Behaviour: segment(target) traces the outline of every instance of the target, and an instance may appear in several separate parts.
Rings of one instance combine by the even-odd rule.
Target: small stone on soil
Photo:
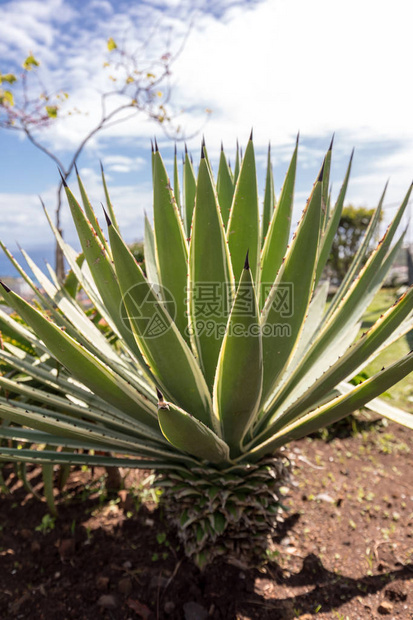
[[[187,602],[183,607],[185,620],[205,620],[208,616],[208,611],[204,607],[199,604],[195,602]]]
[[[96,578],[96,587],[100,590],[106,590],[108,587],[109,581],[109,577],[103,576],[101,575]]]
[[[117,603],[115,597],[112,595],[102,595],[97,602],[98,606],[102,607],[106,609],[114,609],[117,607]]]
[[[35,540],[35,541],[32,542],[31,547],[31,552],[34,553],[38,552],[41,550],[41,546],[39,542]]]
[[[130,594],[132,590],[132,582],[130,578],[127,577],[122,579],[118,582],[118,588],[119,592],[126,596]]]
[[[388,601],[384,601],[379,605],[378,610],[378,612],[383,615],[390,615],[393,609],[393,605],[389,602]]]
[[[175,604],[171,601],[167,601],[164,605],[164,610],[166,614],[171,614],[175,609]]]

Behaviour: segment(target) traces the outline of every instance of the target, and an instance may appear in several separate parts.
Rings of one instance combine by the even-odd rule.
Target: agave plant
[[[36,357],[7,343],[0,355],[24,380],[2,376],[0,385],[15,398],[0,398],[0,416],[9,423],[0,427],[0,437],[19,441],[18,447],[0,449],[2,459],[51,464],[97,464],[154,469],[163,492],[161,500],[169,523],[175,527],[187,553],[201,566],[221,555],[244,561],[263,553],[280,516],[281,493],[289,474],[285,445],[344,417],[365,405],[394,420],[412,427],[413,417],[377,397],[413,370],[413,355],[409,354],[357,386],[348,382],[382,350],[413,327],[413,289],[408,290],[364,335],[357,337],[362,316],[383,281],[403,240],[395,234],[409,200],[411,187],[377,248],[370,250],[384,199],[383,195],[349,272],[326,310],[328,284],[321,279],[343,206],[351,168],[351,159],[335,205],[331,206],[329,187],[332,145],[328,150],[299,223],[290,241],[298,140],[276,205],[269,152],[263,215],[260,219],[253,140],[251,136],[241,162],[238,154],[233,174],[222,149],[216,183],[204,144],[196,176],[188,152],[183,165],[183,200],[180,195],[176,156],[173,190],[157,146],[152,154],[154,227],[145,219],[145,274],[123,240],[104,180],[108,241],[98,222],[79,177],[82,208],[66,185],[67,198],[82,247],[80,258],[48,220],[71,268],[69,283],[60,284],[50,266],[47,278],[24,251],[23,256],[43,289],[39,290],[4,245],[7,255],[38,296],[36,308],[3,285],[3,299],[27,322],[28,328],[1,312],[2,319],[37,352]],[[80,286],[107,327],[104,333],[88,315],[75,293]]]

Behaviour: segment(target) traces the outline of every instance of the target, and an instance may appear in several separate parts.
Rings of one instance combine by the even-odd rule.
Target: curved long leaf
[[[407,427],[413,430],[413,414],[394,406],[380,398],[376,398],[364,404],[364,407],[392,421]],[[340,392],[344,394],[351,392],[355,386],[345,382],[341,382],[337,387]]]
[[[236,186],[228,224],[227,235],[235,281],[239,282],[246,254],[249,251],[251,269],[254,281],[256,281],[259,255],[259,210],[255,160],[252,136],[248,143]]]
[[[268,454],[272,453],[287,442],[306,436],[345,417],[375,398],[413,371],[413,351],[404,357],[354,388],[350,392],[338,397],[304,416],[295,422],[285,427],[266,441],[249,452],[249,457],[256,460]]]
[[[162,398],[162,403],[159,404],[158,414],[160,427],[166,439],[174,446],[179,449],[200,459],[219,464],[229,462],[229,449],[227,444],[221,439],[208,427],[185,411],[171,403],[166,403]]]
[[[144,242],[144,246],[145,266],[146,272],[149,283],[159,286],[159,280],[157,270],[156,259],[155,242],[153,230],[150,223],[146,213],[145,214]]]
[[[226,227],[229,219],[229,215],[233,199],[234,189],[233,181],[226,157],[222,145],[221,146],[221,150],[217,180],[217,191],[218,201],[224,226]]]
[[[286,365],[293,354],[301,332],[313,289],[320,227],[322,203],[322,172],[314,186],[312,194],[303,213],[302,217],[276,281],[264,307],[262,323],[266,331],[263,337],[264,376],[262,397],[263,403],[270,394],[277,380]]]
[[[169,397],[183,404],[196,417],[208,425],[213,424],[211,400],[205,380],[193,355],[170,316],[165,310],[124,242],[115,228],[109,225],[109,236],[117,273],[129,319],[139,346],[153,374]]]
[[[138,392],[130,387],[127,382],[117,375],[71,337],[52,323],[20,297],[5,287],[3,295],[10,305],[20,314],[42,339],[54,357],[67,367],[72,374],[87,385],[90,389],[115,406],[120,406],[132,417],[148,425],[156,428],[156,420],[153,416],[153,407],[149,401],[144,399]]]
[[[189,304],[190,326],[195,344],[208,386],[212,390],[218,357],[230,310],[233,292],[231,266],[222,219],[220,215],[213,184],[205,158],[202,157],[198,174],[196,199],[193,220],[189,264]]]
[[[82,247],[85,258],[87,262],[100,295],[107,310],[123,339],[125,340],[140,362],[142,361],[139,350],[136,346],[124,315],[121,308],[122,302],[119,286],[117,282],[111,259],[85,215],[69,188],[65,185],[65,189],[72,215]]]
[[[181,218],[171,186],[162,160],[158,150],[154,152],[154,230],[156,254],[158,269],[159,282],[165,289],[165,299],[169,292],[174,302],[175,322],[182,335],[187,339],[187,317],[186,296],[188,265],[188,249]]]
[[[286,176],[276,209],[273,211],[272,216],[264,242],[261,256],[260,269],[260,307],[262,308],[282,264],[282,260],[286,251],[290,232],[294,195],[295,177],[297,164],[298,136],[296,145]]]
[[[272,218],[275,205],[275,197],[274,182],[271,159],[271,148],[269,144],[268,148],[267,165],[264,199],[262,220],[261,227],[261,243],[264,244],[270,222]]]
[[[348,376],[352,374],[359,366],[368,360],[370,356],[397,328],[410,313],[413,309],[413,286],[409,292],[403,295],[396,304],[380,317],[370,329],[332,365],[312,384],[311,389],[306,392],[299,398],[281,416],[277,417],[271,427],[273,433],[297,418],[319,402],[325,394],[334,388]]]
[[[249,266],[247,260],[243,271],[220,352],[214,386],[214,406],[222,426],[224,440],[236,454],[239,453],[241,442],[249,426],[254,419],[258,409],[262,389],[263,369],[261,329],[258,304]]]
[[[379,288],[388,271],[403,240],[403,235],[389,252],[389,246],[394,236],[403,214],[407,206],[411,191],[411,186],[408,192],[391,224],[376,249],[370,256],[366,264],[331,317],[324,323],[311,347],[295,369],[285,386],[271,403],[266,406],[270,409],[274,409],[288,396],[317,361],[324,357],[326,350],[348,332],[359,320]]]
[[[335,235],[338,227],[342,212],[350,175],[353,156],[354,151],[351,155],[344,180],[332,214],[326,223],[322,238],[319,256],[317,265],[316,280],[316,285],[320,279],[327,262]]]
[[[185,215],[184,220],[187,239],[189,240],[191,233],[192,219],[195,202],[196,188],[196,179],[191,161],[187,150],[185,147],[185,158],[183,172],[184,200],[184,211]]]

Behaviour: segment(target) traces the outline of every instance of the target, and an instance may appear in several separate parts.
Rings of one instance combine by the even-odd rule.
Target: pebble
[[[319,493],[313,498],[316,500],[323,501],[329,503],[335,503],[335,501],[331,496],[326,493]]]
[[[164,612],[169,615],[170,614],[175,610],[175,603],[171,601],[167,601],[164,606]]]
[[[75,542],[73,538],[69,538],[71,539],[65,539],[61,540],[61,541],[58,548],[60,557],[63,563],[66,560],[72,558],[75,553]]]
[[[195,602],[187,602],[183,607],[185,620],[205,620],[208,616],[208,611],[201,605]]]
[[[97,605],[106,609],[114,609],[117,607],[117,603],[115,597],[112,595],[101,595],[97,603]]]
[[[126,596],[130,594],[132,590],[132,582],[130,578],[126,577],[127,578],[122,578],[118,583],[118,589],[122,594]]]
[[[389,602],[388,601],[384,601],[379,605],[378,610],[378,612],[383,615],[387,615],[391,614],[393,609],[393,605]]]
[[[109,577],[108,577],[101,575],[96,578],[96,587],[100,590],[105,590],[108,588],[109,582]]]

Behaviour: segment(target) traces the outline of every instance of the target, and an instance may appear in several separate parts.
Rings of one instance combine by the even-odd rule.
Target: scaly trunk
[[[280,497],[280,488],[288,484],[290,476],[290,465],[288,460],[283,454],[270,458],[265,458],[259,464],[235,466],[223,471],[210,467],[193,468],[185,473],[172,471],[161,474],[154,484],[163,489],[161,503],[167,522],[175,529],[187,555],[201,568],[219,556],[225,556],[226,560],[243,565],[255,564],[260,562],[277,527],[283,519],[281,513],[283,508]]]

